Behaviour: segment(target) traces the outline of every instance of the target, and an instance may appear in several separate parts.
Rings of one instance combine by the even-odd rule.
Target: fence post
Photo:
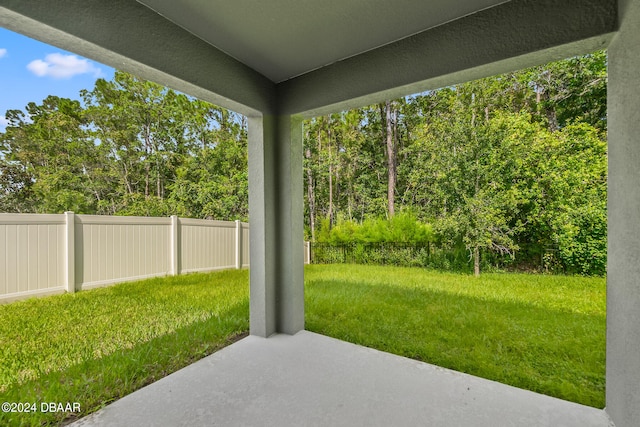
[[[171,275],[180,275],[179,266],[180,255],[179,240],[179,218],[174,214],[171,218],[171,236],[170,241],[171,249],[170,247],[171,259]]]
[[[242,224],[240,220],[235,220],[236,230],[236,241],[235,248],[236,252],[235,255],[235,259],[236,269],[241,269],[242,267]]]
[[[68,211],[64,213],[66,230],[65,237],[66,254],[65,267],[65,279],[66,291],[69,293],[75,293],[76,289],[75,282],[75,217],[74,212]]]

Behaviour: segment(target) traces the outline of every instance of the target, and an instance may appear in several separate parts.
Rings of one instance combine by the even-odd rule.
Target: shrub
[[[317,242],[322,243],[340,244],[355,243],[377,243],[382,242],[424,244],[436,241],[432,225],[419,222],[412,213],[404,212],[389,219],[377,218],[369,218],[360,223],[349,220],[338,221],[336,225],[331,227],[328,219],[320,220],[320,227],[317,237]]]

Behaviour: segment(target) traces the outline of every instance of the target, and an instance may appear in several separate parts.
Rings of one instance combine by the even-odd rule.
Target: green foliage
[[[0,158],[0,212],[14,212],[19,213],[35,211],[35,206],[37,202],[33,193],[33,179],[27,170],[25,166],[19,163]]]
[[[220,142],[215,148],[205,148],[198,156],[187,159],[182,166],[178,168],[175,181],[172,185],[170,200],[178,206],[180,215],[191,217],[206,217],[223,220],[239,219],[244,221],[248,220],[248,191],[247,156],[246,137],[239,141],[228,140]]]
[[[87,125],[85,113],[78,102],[49,95],[40,106],[29,102],[26,115],[18,110],[7,111],[9,123],[5,132],[0,135],[0,152],[4,158],[0,163],[0,174],[3,190],[0,194],[0,204],[22,212],[60,213],[70,209],[80,213],[89,213],[95,210],[96,202],[92,195],[92,189],[89,184],[99,167],[93,160],[97,149],[86,133]],[[2,197],[3,193],[9,197]]]
[[[556,224],[557,228],[554,235],[559,249],[559,257],[566,271],[582,274],[593,274],[602,275],[606,274],[607,244],[606,236],[607,226],[606,210],[600,207],[584,206],[559,218]],[[564,218],[567,222],[560,222]]]
[[[606,270],[606,52],[600,52],[424,93],[392,102],[397,107],[392,120],[398,151],[397,181],[395,195],[397,210],[412,211],[420,221],[430,225],[436,241],[447,250],[433,255],[428,264],[467,271],[477,258],[482,269],[496,265],[570,273],[604,275]],[[311,120],[306,125],[305,142],[306,224],[310,236],[319,242],[388,241],[389,233],[371,226],[365,237],[360,236],[360,228],[371,218],[387,217],[386,183],[385,122],[380,106],[369,106],[348,112]]]
[[[424,244],[435,241],[435,236],[431,225],[419,222],[411,213],[401,213],[389,219],[377,218],[367,218],[361,223],[349,220],[339,220],[332,229],[328,218],[321,221],[317,241],[321,243],[330,243],[334,244],[384,242],[403,243]]]
[[[311,119],[304,124],[305,231],[308,238],[319,242],[438,242],[449,254],[437,254],[427,264],[467,270],[475,262],[484,269],[513,257],[510,267],[596,275],[606,274],[606,52],[599,52],[360,108]],[[93,89],[82,91],[84,104],[55,96],[6,113],[9,124],[0,136],[0,211],[54,213],[66,211],[118,215],[171,215],[228,220],[248,220],[246,120],[239,115],[119,71],[110,82],[99,78]],[[416,220],[402,215],[410,211]]]
[[[172,216],[176,211],[175,207],[171,205],[171,202],[156,196],[145,196],[136,192],[132,194],[125,194],[122,199],[121,204],[115,215],[122,216],[138,216],[161,217]]]
[[[217,219],[248,219],[246,132],[245,120],[239,115],[122,72],[116,72],[112,81],[98,79],[93,89],[81,91],[85,106],[76,101],[50,96],[39,105],[30,102],[25,111],[13,110],[6,113],[9,123],[4,133],[0,133],[0,211],[14,212],[58,213],[68,211],[94,214],[162,216],[176,214],[198,218],[213,217]]]
[[[607,84],[607,55],[605,51],[597,51],[590,54],[551,63],[517,72],[521,81],[528,81],[529,86],[539,94],[540,101],[536,107],[538,113],[551,130],[556,130],[576,121],[580,121],[588,124],[602,132],[606,132],[607,116],[606,112]]]
[[[528,145],[529,149],[523,160],[525,164],[521,185],[527,201],[521,209],[521,215],[528,224],[519,236],[521,240],[536,243],[541,247],[556,247],[553,263],[555,268],[570,273],[602,275],[606,273],[606,230],[607,166],[606,143],[600,139],[599,132],[590,125],[578,122],[567,126],[556,132],[538,132]]]

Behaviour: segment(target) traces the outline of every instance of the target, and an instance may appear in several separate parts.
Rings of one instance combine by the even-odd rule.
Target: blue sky
[[[97,78],[111,79],[114,73],[114,69],[105,65],[86,59],[75,54],[40,42],[10,31],[0,28],[0,131],[4,131],[6,125],[5,114],[8,109],[18,109],[24,111],[26,106],[30,102],[41,103],[43,99],[50,95],[75,99],[80,99],[80,89],[92,89]]]

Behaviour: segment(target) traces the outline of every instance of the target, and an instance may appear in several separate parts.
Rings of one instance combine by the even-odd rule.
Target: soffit
[[[504,0],[273,0],[266,1],[250,0],[216,1],[204,0],[137,0],[174,23],[277,83],[393,42],[459,18],[505,2]]]

